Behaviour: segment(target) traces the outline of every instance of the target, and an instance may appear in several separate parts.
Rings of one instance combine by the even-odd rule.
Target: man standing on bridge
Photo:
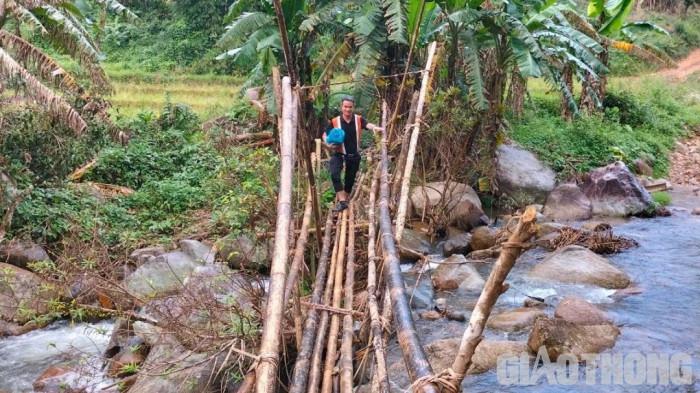
[[[354,113],[354,98],[345,95],[340,104],[341,115],[330,120],[327,128],[323,133],[323,139],[330,151],[330,159],[329,168],[336,196],[337,205],[334,210],[339,212],[348,208],[348,197],[352,190],[361,161],[360,146],[362,131],[365,129],[375,132],[383,129],[366,121],[361,115]],[[344,185],[341,181],[341,173],[345,165],[345,172]]]

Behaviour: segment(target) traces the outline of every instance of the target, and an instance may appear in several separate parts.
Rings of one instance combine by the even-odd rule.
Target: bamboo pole
[[[431,67],[437,44],[434,40],[430,45],[428,52],[428,56],[422,78],[420,93],[416,109],[416,117],[411,136],[410,143],[405,166],[402,178],[401,192],[396,219],[396,242],[400,243],[405,222],[408,195],[410,191],[409,186],[418,139],[422,117],[423,108],[429,84]]]
[[[343,331],[341,349],[340,367],[341,371],[340,378],[340,393],[352,393],[353,381],[353,351],[352,347],[353,335],[353,317],[351,313],[343,317]],[[348,226],[349,228],[347,250],[347,262],[344,293],[344,308],[351,312],[353,304],[353,292],[355,268],[355,252],[354,254],[355,240],[354,211],[354,202],[350,202],[348,213]]]
[[[426,378],[432,375],[432,370],[415,329],[410,308],[406,298],[404,283],[401,273],[397,249],[394,238],[389,209],[388,163],[386,130],[382,133],[381,154],[381,164],[382,170],[380,188],[380,215],[379,220],[381,231],[382,246],[384,259],[384,267],[389,270],[386,275],[386,284],[390,294],[393,314],[399,342],[410,379],[414,381],[420,378]],[[435,385],[429,382],[421,385],[421,389],[426,393],[438,393]]]
[[[337,353],[337,339],[340,327],[340,322],[338,314],[333,314],[330,318],[330,325],[323,377],[321,388],[321,393],[330,393],[332,390],[332,382],[333,370],[335,366]],[[342,300],[342,284],[344,267],[343,263],[345,259],[347,239],[347,232],[348,210],[342,212],[341,226],[337,261],[333,295],[333,307],[340,308]]]
[[[307,188],[307,195],[301,229],[296,245],[293,260],[289,270],[288,276],[284,292],[284,304],[287,305],[290,298],[297,289],[297,283],[304,257],[304,253],[307,244],[309,231],[308,230],[311,219],[312,207],[312,197],[310,188]]]
[[[402,135],[401,148],[398,159],[396,163],[395,170],[392,181],[391,198],[391,207],[395,209],[400,190],[400,187],[402,183],[402,176],[405,165],[408,152],[409,142],[411,133],[410,132],[415,121],[416,108],[418,103],[419,93],[418,91],[414,91],[412,98],[408,116],[404,131]]]
[[[368,227],[368,269],[367,282],[368,304],[372,337],[372,346],[374,350],[376,365],[377,366],[373,383],[375,380],[378,386],[373,386],[373,391],[383,393],[389,393],[389,383],[386,368],[386,364],[385,353],[381,321],[380,319],[376,294],[376,285],[377,281],[376,272],[376,256],[375,252],[376,242],[376,222],[375,218],[376,200],[376,195],[379,181],[380,167],[378,164],[370,186],[368,213],[369,226]],[[383,128],[386,128],[387,106],[385,101],[383,104]]]
[[[317,175],[320,173],[322,156],[321,158],[321,139],[317,138],[315,140],[315,151],[317,162],[316,160],[316,165],[315,170]]]
[[[313,348],[319,315],[319,311],[311,307],[307,312],[307,317],[304,326],[304,330],[301,344],[298,349],[298,353],[294,369],[290,393],[302,393],[306,386],[306,381],[308,377],[309,363]],[[311,298],[312,303],[317,304],[321,302],[325,287],[324,282],[327,276],[330,281],[333,271],[328,269],[330,253],[332,228],[332,212],[329,212],[327,216],[322,248],[318,264],[318,268]]]
[[[325,342],[330,313],[325,310],[321,315],[318,332],[314,346],[310,369],[310,373],[308,381],[308,393],[316,393],[319,388],[321,377],[321,358]],[[334,289],[335,273],[338,263],[338,256],[340,233],[339,229],[336,225],[336,232],[333,255],[331,261],[331,268],[327,282],[323,300],[323,304],[329,306],[332,299],[332,294]]]
[[[289,230],[292,211],[291,200],[294,163],[292,159],[293,147],[295,143],[296,126],[293,122],[293,113],[296,109],[296,102],[293,97],[289,77],[284,77],[283,82],[283,104],[284,123],[281,148],[280,186],[277,207],[277,216],[275,245],[271,267],[269,295],[266,309],[258,365],[256,369],[256,393],[271,393],[276,391],[283,306],[283,298],[286,276],[286,267],[289,251]]]
[[[521,217],[519,222],[514,231],[506,242],[502,244],[502,250],[488,278],[471,315],[469,323],[461,341],[459,351],[450,369],[445,370],[442,374],[452,387],[457,391],[471,363],[472,357],[478,344],[481,340],[484,328],[491,311],[500,294],[506,289],[503,283],[518,257],[521,253],[524,245],[536,232],[536,211],[534,207],[529,207]]]

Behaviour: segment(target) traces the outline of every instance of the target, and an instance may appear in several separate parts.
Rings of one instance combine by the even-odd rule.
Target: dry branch
[[[416,109],[416,117],[412,132],[403,175],[402,178],[401,191],[396,219],[396,241],[400,243],[404,225],[407,207],[407,202],[409,191],[410,179],[414,161],[422,117],[422,113],[426,95],[428,90],[433,58],[435,53],[437,42],[432,42],[429,47],[428,52],[428,56],[422,78],[420,93]]]
[[[522,251],[524,243],[528,241],[536,232],[536,211],[534,207],[529,207],[521,217],[519,223],[507,242],[502,244],[502,250],[490,274],[471,315],[468,326],[464,333],[458,353],[450,369],[445,370],[441,375],[451,386],[455,391],[459,391],[459,387],[471,363],[472,357],[478,344],[481,340],[484,328],[493,306],[504,289],[504,281]]]

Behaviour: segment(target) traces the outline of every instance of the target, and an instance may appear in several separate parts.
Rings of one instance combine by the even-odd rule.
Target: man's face
[[[350,101],[344,100],[341,104],[341,109],[343,116],[347,118],[348,117],[352,116],[354,109],[354,103]]]

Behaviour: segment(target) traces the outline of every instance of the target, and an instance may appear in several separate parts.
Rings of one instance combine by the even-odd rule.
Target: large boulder
[[[606,349],[613,347],[620,331],[617,327],[609,323],[596,325],[580,325],[558,318],[541,317],[536,320],[528,340],[528,346],[531,351],[538,352],[540,347],[545,347],[549,357],[553,361],[563,354],[570,354],[580,358],[582,354],[598,353]]]
[[[197,353],[187,350],[169,335],[162,335],[150,351],[142,368],[149,371],[138,376],[134,384],[128,391],[143,393],[175,392],[182,393],[212,393],[218,390],[218,381],[211,377],[216,374],[216,367],[222,367],[220,358],[211,356],[206,353]]]
[[[497,230],[486,226],[482,226],[472,230],[471,234],[470,247],[473,251],[484,250],[492,247],[496,244]]]
[[[401,241],[399,245],[399,255],[402,260],[413,261],[417,260],[430,253],[431,251],[431,247],[430,238],[426,235],[414,230],[408,229],[404,229],[402,235]]]
[[[519,356],[523,353],[530,353],[527,343],[523,341],[513,341],[493,340],[485,339],[478,343],[472,358],[472,363],[468,370],[467,374],[478,374],[486,372],[497,367],[498,358],[501,356]],[[461,338],[448,338],[434,341],[425,346],[426,354],[433,370],[437,372],[451,367],[459,349]],[[403,359],[391,364],[387,371],[390,377],[393,392],[406,391],[410,384]]]
[[[33,383],[32,386],[35,392],[48,393],[75,393],[87,391],[89,382],[85,376],[81,375],[78,366],[66,364],[50,366],[39,375]]]
[[[543,203],[549,192],[555,187],[556,177],[554,172],[547,166],[537,159],[535,155],[528,151],[514,145],[502,144],[496,149],[497,161],[496,176],[499,194],[508,197],[518,206],[524,206],[535,203]]]
[[[600,324],[611,323],[610,319],[606,315],[605,313],[595,306],[587,301],[581,298],[573,296],[567,296],[559,303],[555,310],[554,316],[579,325],[596,325]]]
[[[181,250],[196,260],[206,264],[210,264],[214,263],[216,254],[212,247],[199,241],[192,239],[184,239],[179,241],[179,245]]]
[[[607,216],[625,216],[638,214],[652,210],[655,205],[648,191],[640,185],[636,178],[622,161],[618,161],[609,165],[591,171],[582,187],[583,192],[591,201],[593,214]]]
[[[546,315],[540,308],[525,307],[524,307],[489,316],[487,326],[493,329],[512,332],[522,330],[533,325],[534,322],[537,317]]]
[[[628,275],[611,264],[607,259],[596,254],[583,246],[571,245],[556,251],[535,266],[528,274],[532,277],[547,280],[576,284],[587,284],[612,289],[626,288],[631,283]]]
[[[454,254],[465,254],[465,255],[471,251],[470,245],[472,237],[470,233],[463,232],[458,229],[448,230],[448,237],[442,245],[443,256],[448,257]]]
[[[45,281],[37,275],[31,272],[9,264],[0,263],[0,318],[9,321],[13,321],[22,324],[27,322],[37,315],[42,315],[49,311],[48,304],[54,299],[58,297],[58,291],[50,284]]]
[[[231,268],[262,271],[268,269],[272,255],[271,242],[265,239],[258,241],[253,240],[251,236],[245,234],[239,235],[231,234],[218,240],[215,245],[218,258],[227,262]]]
[[[485,282],[477,270],[471,264],[467,263],[467,259],[463,255],[455,254],[444,260],[432,273],[432,278],[433,286],[438,290],[452,290],[459,289],[465,291],[478,291],[482,289]]]
[[[216,342],[189,335],[191,331],[201,332],[203,336],[217,337],[217,333],[239,328],[241,316],[252,314],[256,299],[262,298],[262,287],[250,277],[238,271],[234,271],[222,264],[198,266],[184,282],[184,286],[181,292],[174,296],[153,300],[144,306],[143,312],[159,321],[169,321],[188,328],[182,331],[176,330],[177,340],[189,348],[197,347],[201,349]]]
[[[129,257],[137,266],[139,266],[147,261],[152,258],[166,253],[165,247],[161,246],[153,246],[137,249],[132,251]]]
[[[451,225],[466,230],[488,223],[488,217],[484,214],[479,197],[473,189],[465,184],[453,182],[432,182],[422,186],[416,187],[411,191],[410,200],[413,212],[417,216],[421,217],[425,214],[427,216],[435,215],[435,219],[443,225],[447,226]]]
[[[13,241],[0,246],[0,262],[11,264],[25,269],[29,263],[42,261],[46,260],[50,260],[48,253],[40,246],[32,242]]]
[[[410,303],[410,307],[414,309],[421,309],[432,308],[434,303],[433,299],[434,295],[433,286],[430,279],[430,275],[426,273],[422,274],[413,270],[402,274],[404,279],[406,290],[406,296]]]
[[[158,297],[176,293],[181,290],[185,279],[189,276],[196,267],[202,265],[201,261],[196,260],[187,253],[180,251],[174,251],[151,258],[142,265],[137,268],[134,272],[125,279],[126,287],[130,293],[141,299],[146,300],[150,298]]]
[[[556,187],[547,197],[543,211],[543,215],[547,218],[556,221],[568,221],[585,220],[592,217],[592,203],[576,184],[572,183],[566,183]]]

